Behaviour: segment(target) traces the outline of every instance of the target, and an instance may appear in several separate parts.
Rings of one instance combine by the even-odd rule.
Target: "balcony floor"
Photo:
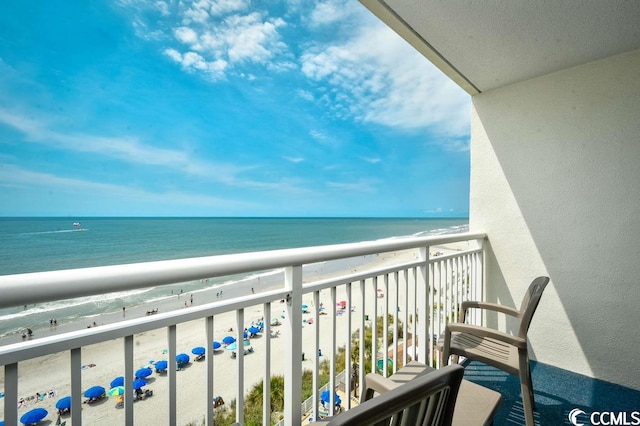
[[[593,411],[620,412],[627,412],[627,420],[632,421],[630,413],[640,411],[640,391],[580,375],[544,364],[532,361],[532,373],[536,407],[535,418],[536,424],[541,426],[566,424],[571,425],[567,416],[572,409],[578,408],[587,413],[578,416],[578,421],[589,424],[589,416]],[[494,425],[525,425],[518,378],[481,363],[473,361],[467,363],[465,370],[466,379],[500,392],[503,398],[501,406],[494,421]]]

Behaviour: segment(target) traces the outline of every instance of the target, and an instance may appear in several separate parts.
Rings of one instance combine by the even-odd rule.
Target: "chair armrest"
[[[518,348],[527,348],[527,340],[521,337],[512,335],[496,330],[489,328],[467,324],[457,323],[448,323],[445,329],[445,341],[450,339],[451,332],[468,333],[480,337],[484,337],[496,339],[512,345]]]
[[[463,301],[461,304],[461,323],[466,319],[466,311],[470,308],[475,308],[488,310],[500,312],[514,317],[519,317],[520,313],[519,311],[513,308],[507,306],[494,303],[478,301]]]
[[[364,383],[362,387],[361,399],[360,403],[361,403],[372,398],[374,393],[382,394],[396,387],[400,386],[400,383],[394,382],[388,378],[375,373],[368,373],[365,377]]]

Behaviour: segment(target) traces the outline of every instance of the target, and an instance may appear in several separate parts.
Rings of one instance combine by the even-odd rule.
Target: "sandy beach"
[[[178,325],[177,353],[188,353],[193,362],[177,373],[177,387],[178,424],[201,423],[210,404],[206,399],[206,363],[193,361],[192,348],[206,345],[205,319]],[[38,393],[47,395],[43,400],[28,400],[26,406],[19,409],[19,416],[35,407],[43,407],[49,411],[48,419],[53,425],[57,417],[55,405],[59,399],[70,394],[70,355],[66,352],[23,362],[19,366],[19,398],[30,399]],[[270,275],[215,289],[179,295],[159,303],[130,308],[123,313],[95,316],[96,325],[143,315],[152,309],[169,310],[169,303],[175,309],[189,309],[193,295],[193,306],[214,301],[221,297],[228,298],[260,292],[277,285],[280,277]],[[124,373],[124,343],[122,339],[82,348],[82,390],[98,384],[108,390],[111,381]],[[275,375],[284,374],[284,345],[277,344],[285,338],[287,318],[280,317],[285,306],[274,300],[271,317],[279,317],[283,325],[273,327],[272,331],[281,333],[279,337],[258,336],[249,340],[255,352],[245,355],[245,394],[253,385],[262,381],[266,339],[271,339],[271,372]],[[137,402],[134,409],[136,424],[165,424],[168,413],[168,377],[154,373],[149,377],[146,389],[153,389],[153,396]],[[167,343],[166,329],[160,329],[134,336],[134,368],[150,366],[157,360],[167,359]],[[223,349],[214,353],[214,393],[229,403],[236,395],[236,360],[231,358],[230,352]],[[124,409],[116,407],[116,397],[107,397],[96,403],[83,405],[83,421],[90,425],[105,425],[124,424]],[[315,328],[330,330],[331,315],[321,315],[318,324],[303,322],[303,353],[312,354],[315,350]],[[397,263],[399,255],[409,261],[417,257],[413,251],[371,257],[366,263],[348,270],[352,271],[379,267],[392,260]],[[214,340],[221,341],[230,328],[236,328],[235,311],[214,316]],[[354,331],[363,309],[365,314],[373,314],[372,307],[373,299],[367,298],[365,307],[359,306],[359,285],[354,285],[352,291]],[[306,281],[329,277],[340,272],[322,264],[304,274]],[[337,346],[346,344],[346,315],[337,316]],[[259,305],[245,310],[245,326],[266,316]],[[52,328],[48,333],[59,333],[88,326],[85,319],[82,323],[62,324]],[[309,305],[309,313],[302,315],[304,319],[313,318],[315,309],[311,293],[303,297],[303,304]],[[321,291],[320,301],[327,307],[331,305],[330,291]],[[312,370],[315,357],[307,356],[303,362],[303,368]],[[337,295],[337,301],[345,299],[345,286],[340,286]],[[330,355],[331,348],[320,345],[325,358]],[[0,391],[4,390],[4,373],[0,373]],[[4,408],[0,403],[0,419]],[[381,279],[377,287],[383,286]]]

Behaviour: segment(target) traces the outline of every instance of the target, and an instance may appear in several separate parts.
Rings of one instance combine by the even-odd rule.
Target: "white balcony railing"
[[[248,274],[280,269],[283,277],[279,285],[257,293],[103,325],[0,346],[0,365],[4,365],[4,424],[18,424],[19,374],[20,363],[36,358],[67,351],[70,359],[69,380],[72,404],[70,417],[73,425],[82,425],[82,349],[88,346],[117,339],[123,340],[124,373],[126,385],[134,380],[134,337],[141,333],[165,328],[167,332],[167,358],[175,359],[178,342],[178,326],[194,320],[203,320],[207,351],[202,374],[206,377],[203,389],[178,387],[176,364],[170,361],[167,374],[168,390],[164,407],[169,424],[175,425],[184,420],[178,413],[177,395],[184,391],[202,400],[202,407],[210,407],[197,415],[208,425],[213,424],[212,398],[224,391],[214,380],[214,366],[218,359],[213,356],[214,322],[219,315],[235,312],[235,333],[241,342],[247,309],[255,314],[257,308],[265,320],[263,336],[270,336],[272,330],[269,319],[276,315],[276,307],[285,311],[281,338],[275,341],[283,347],[284,359],[275,359],[270,338],[262,339],[261,357],[251,358],[252,373],[260,363],[261,377],[271,377],[281,364],[285,380],[284,425],[299,425],[303,416],[301,386],[303,368],[311,359],[314,393],[311,404],[313,413],[319,413],[321,358],[330,361],[330,390],[338,387],[338,373],[344,378],[344,394],[349,395],[363,380],[365,372],[363,367],[354,375],[351,359],[345,360],[345,371],[336,372],[337,347],[345,345],[347,355],[357,346],[359,355],[355,362],[362,367],[368,360],[391,359],[381,362],[382,374],[390,374],[407,361],[412,345],[416,359],[434,363],[434,337],[441,333],[446,322],[455,319],[461,300],[481,298],[483,291],[483,234],[466,233],[436,237],[392,239],[380,241],[123,265],[7,276],[0,276],[0,308],[53,301],[240,274]],[[235,375],[236,422],[243,424],[244,391],[251,386],[245,354],[238,350],[234,368]],[[317,270],[330,262],[363,257],[376,262],[366,262],[346,272],[323,274]],[[312,330],[312,347],[303,347],[303,313],[300,306],[311,300],[308,316],[315,325],[304,329]],[[122,420],[128,425],[134,424],[133,392],[127,392]],[[264,380],[263,425],[270,422],[269,380]],[[365,329],[372,325],[371,353],[364,353]],[[378,337],[376,323],[382,321],[384,330],[390,330],[389,318],[397,325],[391,328],[392,343],[387,332]],[[350,408],[350,399],[346,397],[342,408]],[[335,406],[329,403],[330,415]],[[354,332],[358,337],[352,342]],[[322,347],[322,357],[317,352]],[[112,345],[113,351],[121,350]]]

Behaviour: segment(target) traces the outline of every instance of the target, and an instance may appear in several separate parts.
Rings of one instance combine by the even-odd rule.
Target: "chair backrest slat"
[[[549,277],[541,276],[534,279],[530,285],[522,301],[520,309],[520,314],[519,337],[526,338],[528,330],[535,312],[540,301],[543,292],[550,280]]]
[[[388,426],[411,426],[415,425],[434,426],[451,425],[455,403],[464,370],[460,365],[450,365],[413,379],[374,398],[370,399],[355,407],[333,418],[327,425],[332,426],[359,426],[363,425]]]

